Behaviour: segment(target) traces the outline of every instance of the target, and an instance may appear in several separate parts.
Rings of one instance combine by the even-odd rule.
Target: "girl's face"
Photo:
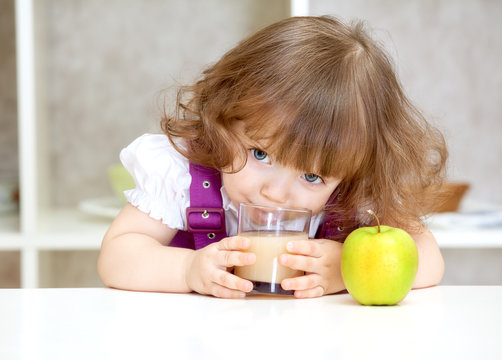
[[[300,172],[291,168],[281,166],[263,150],[257,145],[250,144],[247,153],[247,160],[244,167],[236,173],[223,172],[222,177],[223,184],[229,197],[237,208],[241,202],[267,206],[302,208],[310,209],[314,215],[320,212],[341,180],[337,178],[322,178],[314,174]],[[242,159],[238,158],[234,162],[237,169]]]

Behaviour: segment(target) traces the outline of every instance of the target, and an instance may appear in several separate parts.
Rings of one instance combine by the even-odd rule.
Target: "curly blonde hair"
[[[355,213],[370,208],[382,219],[388,223],[411,230],[411,224],[417,225],[421,216],[433,210],[444,173],[447,152],[444,138],[438,130],[429,124],[421,113],[407,98],[396,75],[390,58],[379,44],[370,38],[361,22],[347,24],[333,17],[293,17],[272,24],[241,42],[205,71],[196,83],[179,89],[175,111],[169,116],[165,111],[161,123],[162,129],[177,149],[191,161],[219,169],[231,168],[237,153],[248,150],[234,130],[237,123],[243,124],[247,137],[268,143],[266,151],[278,162],[286,166],[324,176],[343,178],[326,208],[327,213],[343,217],[349,227]],[[188,146],[180,148],[178,138],[184,138]]]

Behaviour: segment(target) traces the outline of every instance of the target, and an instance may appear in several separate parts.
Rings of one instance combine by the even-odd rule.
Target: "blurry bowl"
[[[470,186],[470,183],[456,182],[446,182],[442,187],[441,191],[443,199],[440,203],[435,212],[439,213],[444,212],[454,212],[458,210],[460,206],[461,202],[463,198]]]
[[[2,177],[0,179],[0,213],[13,213],[17,211],[19,206],[19,184],[17,179]]]
[[[115,194],[124,204],[127,200],[124,194],[124,191],[129,190],[135,188],[135,184],[134,180],[127,170],[123,166],[122,164],[115,164],[108,167],[108,175],[110,184]]]

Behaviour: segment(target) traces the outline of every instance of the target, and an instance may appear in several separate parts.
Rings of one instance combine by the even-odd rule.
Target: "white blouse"
[[[136,139],[128,146],[121,151],[120,156],[121,162],[132,176],[136,185],[135,189],[125,191],[124,193],[129,203],[156,220],[160,220],[171,228],[185,231],[187,227],[185,209],[190,206],[190,196],[189,189],[191,181],[188,159],[175,150],[166,135],[160,134],[145,134]],[[225,214],[227,235],[232,236],[237,235],[237,228],[238,210],[227,195],[223,185],[220,190],[222,197]],[[309,236],[313,238],[324,217],[323,212],[312,216]]]

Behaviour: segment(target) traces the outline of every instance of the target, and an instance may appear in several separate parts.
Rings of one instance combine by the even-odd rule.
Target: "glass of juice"
[[[303,272],[280,265],[278,261],[281,254],[288,252],[286,248],[287,243],[292,240],[308,240],[310,222],[312,214],[310,209],[271,207],[241,203],[239,209],[238,234],[252,240],[248,251],[256,254],[256,262],[252,265],[235,267],[234,272],[237,276],[249,280],[253,283],[253,292],[281,295],[293,295],[293,290],[283,290],[280,283],[283,279],[301,276]]]

